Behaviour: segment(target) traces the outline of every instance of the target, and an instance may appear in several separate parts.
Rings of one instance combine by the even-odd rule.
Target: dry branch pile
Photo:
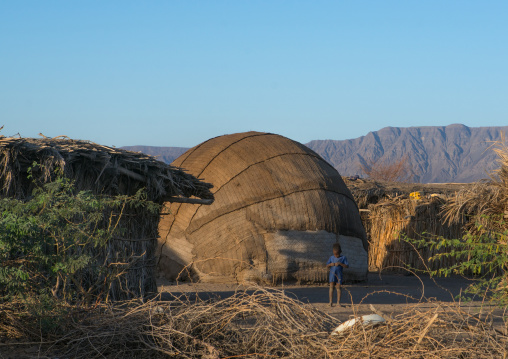
[[[43,341],[39,355],[80,358],[114,358],[133,357],[154,358],[171,356],[181,358],[257,358],[276,357],[299,358],[472,358],[504,358],[508,352],[508,338],[493,329],[488,319],[469,314],[456,305],[422,303],[409,306],[405,312],[393,318],[388,318],[387,324],[376,327],[364,327],[358,324],[341,336],[329,336],[330,331],[340,324],[338,320],[287,295],[283,291],[252,288],[246,291],[239,291],[229,298],[204,301],[193,301],[183,296],[169,301],[131,302],[99,307],[92,310],[72,313],[74,320],[61,323],[60,336],[41,338],[39,330],[28,322],[11,320],[14,316],[12,308],[4,306],[0,319],[0,335],[24,335],[27,340]],[[0,344],[0,352],[10,344]],[[359,308],[353,307],[353,313]]]
[[[377,358],[505,358],[508,354],[508,338],[503,334],[493,329],[488,316],[481,319],[476,315],[472,315],[453,304],[437,303],[430,307],[427,302],[406,307],[404,313],[388,319],[387,324],[374,327],[365,327],[358,325],[351,331],[342,336],[336,347],[329,351],[330,357]]]
[[[420,191],[426,194],[439,194],[445,197],[455,196],[457,192],[462,190],[471,186],[470,184],[462,183],[449,183],[435,184],[413,183],[390,182],[376,181],[368,179],[362,179],[352,180],[343,176],[344,181],[351,192],[360,209],[367,209],[369,205],[391,200],[409,198],[410,192]]]

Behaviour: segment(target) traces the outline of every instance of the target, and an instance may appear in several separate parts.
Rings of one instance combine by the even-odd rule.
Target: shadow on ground
[[[351,284],[343,286],[343,304],[404,304],[418,302],[421,298],[425,301],[430,300],[446,302],[453,302],[458,295],[472,282],[462,277],[437,278],[433,279],[428,276],[407,276],[400,274],[387,274],[369,273],[367,282]],[[158,286],[164,300],[168,300],[175,296],[186,294],[192,301],[199,297],[204,300],[212,298],[226,298],[234,294],[236,290],[249,289],[247,285],[241,286],[230,284],[193,283],[175,283],[160,281]],[[273,288],[282,289],[292,294],[302,301],[317,305],[328,303],[328,284],[314,285],[297,285],[289,283],[285,285],[279,285]]]

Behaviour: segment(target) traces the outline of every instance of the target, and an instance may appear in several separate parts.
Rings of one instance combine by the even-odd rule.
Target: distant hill
[[[187,150],[189,148],[175,147],[165,147],[147,146],[139,145],[137,146],[128,146],[120,147],[123,149],[136,152],[141,152],[149,155],[156,156],[160,160],[164,162],[169,164],[172,162]]]
[[[364,176],[360,165],[380,161],[384,163],[392,163],[405,158],[415,175],[414,182],[433,183],[456,182],[473,182],[487,177],[486,173],[496,168],[496,156],[492,150],[488,150],[493,141],[500,140],[502,131],[508,135],[508,126],[502,127],[484,127],[472,128],[459,124],[445,126],[431,126],[402,128],[396,127],[387,127],[378,131],[370,132],[365,136],[348,140],[315,140],[305,144],[331,163],[343,176],[356,175]],[[129,146],[123,148],[158,156],[162,160],[169,163],[188,149],[171,147]]]

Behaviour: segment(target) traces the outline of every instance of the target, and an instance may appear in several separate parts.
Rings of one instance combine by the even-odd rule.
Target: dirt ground
[[[464,309],[472,314],[485,314],[492,313],[496,329],[506,332],[506,327],[503,321],[504,311],[482,301],[481,298],[474,298],[469,302],[460,302],[456,297],[470,284],[472,280],[457,276],[433,279],[428,276],[406,276],[402,274],[391,274],[369,273],[368,282],[344,285],[342,292],[342,306],[335,305],[331,308],[328,303],[328,285],[297,285],[293,284],[281,285],[273,288],[284,290],[288,295],[293,295],[302,301],[308,303],[338,319],[344,321],[358,315],[371,314],[370,304],[383,313],[394,316],[402,312],[408,304],[423,301],[430,307],[437,306],[441,302],[459,305]],[[238,290],[248,290],[250,286],[227,284],[195,283],[174,283],[162,280],[157,283],[163,300],[170,300],[173,295],[186,294],[191,300],[215,298],[226,298]]]

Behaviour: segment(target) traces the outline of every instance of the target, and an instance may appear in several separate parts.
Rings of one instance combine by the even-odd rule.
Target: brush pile
[[[283,290],[270,290],[257,287],[244,291],[238,291],[229,298],[203,301],[190,299],[184,296],[174,298],[170,301],[153,300],[148,302],[131,301],[87,310],[71,311],[73,320],[61,321],[54,333],[42,338],[40,329],[29,321],[29,316],[21,315],[24,320],[12,320],[17,316],[11,307],[4,307],[0,315],[0,336],[22,336],[40,349],[36,355],[52,357],[94,358],[161,358],[170,356],[181,358],[258,358],[275,357],[298,358],[481,358],[504,358],[508,352],[508,338],[492,328],[489,317],[471,315],[458,306],[436,303],[422,303],[409,306],[405,312],[393,318],[386,316],[386,324],[374,327],[357,325],[337,336],[331,336],[330,332],[340,324],[338,320],[285,294]],[[0,352],[9,350],[9,344],[0,342]],[[358,308],[353,306],[354,314]]]
[[[420,191],[426,194],[438,194],[443,197],[455,196],[456,192],[470,186],[469,184],[461,183],[447,183],[437,184],[411,183],[389,182],[376,181],[369,179],[362,179],[352,180],[346,177],[342,178],[351,192],[360,210],[364,210],[368,209],[370,205],[391,201],[404,199],[408,199],[411,192],[416,192]]]

